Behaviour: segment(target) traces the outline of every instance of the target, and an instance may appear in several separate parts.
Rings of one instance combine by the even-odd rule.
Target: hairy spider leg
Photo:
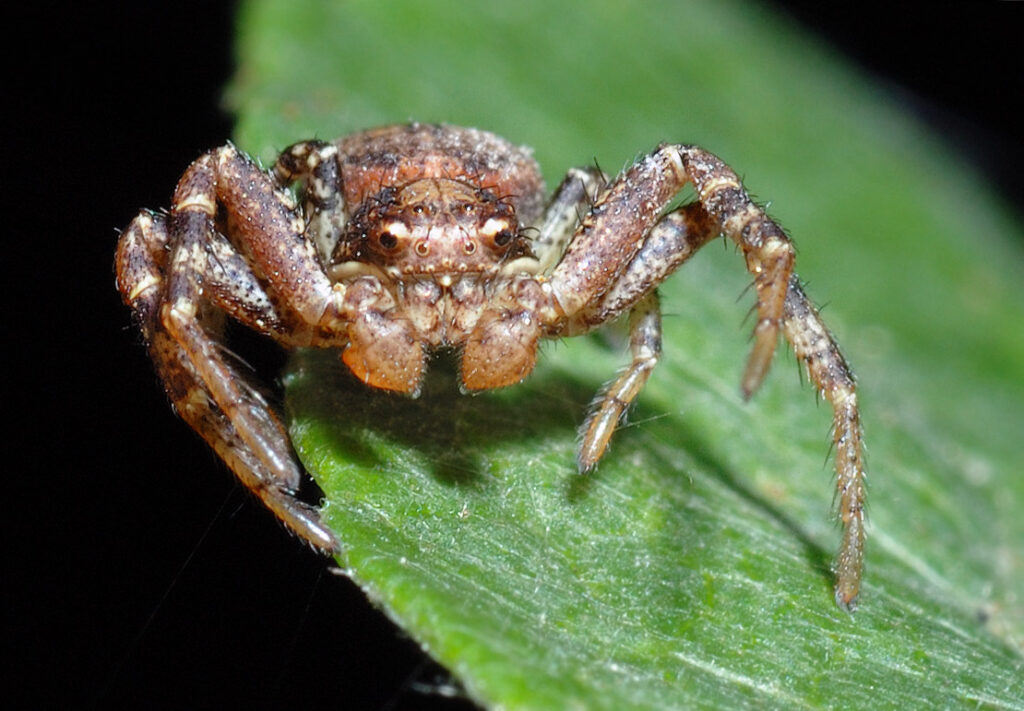
[[[586,473],[593,469],[606,450],[612,435],[628,409],[648,380],[659,359],[662,348],[660,307],[657,292],[652,290],[639,301],[629,312],[629,336],[632,359],[629,365],[620,371],[617,377],[598,393],[580,431],[581,435],[577,458],[577,468],[582,473]]]
[[[661,150],[678,153],[686,174],[694,182],[701,204],[720,223],[722,231],[740,246],[750,271],[754,274],[758,300],[759,320],[754,332],[755,344],[742,381],[743,394],[747,397],[756,389],[768,368],[780,327],[817,389],[833,409],[833,438],[836,455],[838,513],[843,526],[843,535],[835,566],[835,600],[840,607],[851,611],[856,605],[862,576],[865,533],[864,523],[865,483],[862,428],[857,400],[855,379],[834,338],[823,323],[817,310],[804,293],[793,270],[794,250],[787,236],[749,197],[735,173],[713,154],[694,146],[663,146]]]
[[[681,178],[694,184],[699,202],[719,224],[722,232],[738,244],[745,259],[748,270],[753,276],[757,298],[758,320],[754,330],[754,344],[741,381],[741,390],[746,399],[758,388],[769,367],[776,347],[783,316],[784,304],[795,259],[795,250],[787,235],[746,193],[738,176],[718,157],[696,146],[664,145],[658,151],[673,157],[673,165],[681,168]]]
[[[748,398],[761,382],[770,364],[781,328],[814,384],[832,406],[840,519],[845,529],[836,565],[836,602],[846,610],[855,607],[862,573],[864,537],[863,515],[864,497],[863,438],[853,376],[836,343],[801,288],[793,271],[794,251],[788,236],[748,196],[736,174],[716,156],[694,146],[665,144],[626,170],[607,187],[581,224],[549,283],[566,316],[561,327],[566,335],[585,332],[633,307],[651,308],[642,298],[701,246],[721,232],[738,244],[754,280],[758,301],[758,321],[754,333],[754,345],[740,384],[743,395]],[[581,470],[597,463],[620,416],[639,389],[633,385],[648,374],[656,358],[634,343],[643,338],[636,330],[653,332],[652,322],[639,317],[632,324],[633,363],[603,394],[586,423],[580,458]],[[688,182],[693,182],[699,201],[659,219],[660,212]]]
[[[580,472],[587,472],[595,466],[603,454],[616,427],[647,381],[659,359],[662,345],[660,311],[655,287],[705,244],[718,235],[717,225],[698,203],[692,203],[662,217],[651,230],[642,247],[613,285],[585,315],[587,323],[606,323],[628,310],[632,361],[595,399],[582,428],[577,462]]]
[[[863,446],[863,433],[857,400],[855,379],[834,338],[825,325],[813,303],[806,297],[795,274],[791,279],[785,302],[783,330],[797,357],[804,365],[812,382],[832,406],[833,412],[832,434],[836,464],[837,507],[843,530],[843,539],[835,562],[836,584],[835,601],[844,609],[852,610],[856,605],[862,575],[865,537],[864,512],[866,493]]]
[[[569,170],[554,193],[536,233],[531,239],[531,247],[539,262],[538,274],[549,274],[562,256],[581,219],[596,199],[597,193],[607,181],[606,177],[597,167],[580,167]]]
[[[316,510],[293,497],[301,478],[286,432],[268,404],[227,362],[218,339],[222,332],[224,311],[283,341],[286,330],[261,283],[214,228],[218,202],[218,165],[238,165],[237,153],[230,147],[206,154],[192,165],[180,182],[170,214],[165,219],[141,212],[120,240],[117,258],[121,293],[134,312],[166,390],[180,416],[202,436],[249,489],[294,532],[322,551],[337,551],[338,543],[332,532],[322,523]],[[259,181],[265,190],[274,191],[269,179],[245,159],[240,159],[243,168],[252,167],[260,178],[247,184],[251,191]],[[281,221],[282,204],[276,210],[264,203],[255,218]]]
[[[297,182],[303,183],[301,193],[304,200],[304,212],[308,217],[309,222],[305,232],[307,238],[315,245],[322,264],[326,267],[331,263],[335,248],[342,236],[347,222],[346,207],[343,193],[337,146],[323,141],[305,141],[294,144],[283,151],[278,158],[272,171],[279,184],[287,185]]]
[[[584,217],[549,280],[550,290],[565,316],[550,328],[558,335],[582,334],[630,311],[630,331],[631,363],[598,395],[583,426],[577,463],[581,473],[593,469],[605,452],[615,428],[648,379],[661,353],[661,324],[655,287],[719,230],[701,208],[685,208],[663,216],[661,211],[683,186],[671,170],[669,157],[656,153],[638,161],[605,187]]]

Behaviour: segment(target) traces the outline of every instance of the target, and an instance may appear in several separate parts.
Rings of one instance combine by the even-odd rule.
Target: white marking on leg
[[[707,182],[701,187],[700,194],[700,198],[702,202],[706,201],[716,192],[721,189],[729,188],[742,190],[742,185],[735,179],[729,176],[716,176]]]
[[[193,208],[197,208],[209,216],[213,216],[216,212],[216,206],[214,201],[206,193],[195,193],[187,196],[175,204],[172,208],[177,212],[182,212]]]
[[[128,296],[129,301],[135,301],[138,297],[141,294],[150,288],[157,286],[162,282],[161,276],[150,273],[137,282],[131,290]]]

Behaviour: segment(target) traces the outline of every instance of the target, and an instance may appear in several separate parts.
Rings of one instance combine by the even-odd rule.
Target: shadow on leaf
[[[565,372],[540,370],[522,386],[468,396],[460,393],[454,359],[442,355],[431,362],[420,398],[411,398],[369,388],[355,378],[332,351],[296,351],[290,363],[289,401],[303,403],[302,417],[329,424],[326,444],[341,460],[386,473],[386,458],[373,444],[385,440],[416,459],[436,481],[448,486],[481,489],[494,483],[488,471],[488,454],[501,444],[511,442],[524,451],[548,452],[553,441],[575,441],[575,428],[601,384],[583,380]],[[662,476],[676,480],[664,486],[685,487],[684,481],[673,473],[679,470],[678,462],[669,461],[669,451],[681,451],[698,466],[783,529],[802,547],[804,558],[822,577],[824,587],[831,587],[830,554],[807,534],[800,524],[745,483],[744,473],[733,471],[681,417],[666,418],[640,403],[631,413],[635,421],[652,423],[642,428],[625,428],[618,433],[609,457],[624,463],[636,452],[660,462],[654,469]],[[600,470],[584,477],[576,474],[573,457],[567,450],[565,488],[565,500],[573,505],[588,497],[602,474]],[[671,442],[672,448],[650,447],[645,439],[659,436]]]

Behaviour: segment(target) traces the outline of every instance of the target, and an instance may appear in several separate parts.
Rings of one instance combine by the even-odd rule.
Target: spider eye
[[[497,246],[503,247],[510,243],[516,234],[510,229],[503,229],[494,235],[494,241]]]
[[[398,244],[398,238],[390,232],[386,231],[380,234],[378,238],[378,243],[385,249],[390,250],[395,248]]]

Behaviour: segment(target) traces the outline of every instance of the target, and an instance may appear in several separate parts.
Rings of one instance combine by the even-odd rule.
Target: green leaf
[[[788,229],[799,246],[798,269],[858,373],[869,449],[870,517],[866,578],[858,613],[845,615],[832,604],[829,564],[839,534],[828,514],[833,476],[826,458],[830,413],[798,379],[792,357],[782,354],[754,401],[743,403],[737,390],[747,346],[748,275],[735,251],[711,245],[664,285],[665,357],[597,473],[583,480],[573,471],[576,429],[592,396],[626,359],[620,338],[587,337],[547,345],[536,373],[521,387],[472,397],[460,396],[450,362],[438,359],[418,401],[368,391],[345,373],[335,353],[299,352],[291,363],[286,392],[296,448],[326,494],[326,515],[346,547],[341,563],[379,606],[457,676],[473,700],[497,708],[970,707],[1024,708],[1024,461],[1019,444],[1024,414],[1024,285],[1020,226],[952,151],[909,119],[883,92],[763,7],[743,2],[604,1],[494,3],[252,0],[242,7],[238,76],[229,96],[239,115],[237,141],[266,160],[291,141],[412,119],[474,125],[533,146],[551,185],[571,166],[597,161],[611,173],[663,140],[696,142],[725,158]]]

